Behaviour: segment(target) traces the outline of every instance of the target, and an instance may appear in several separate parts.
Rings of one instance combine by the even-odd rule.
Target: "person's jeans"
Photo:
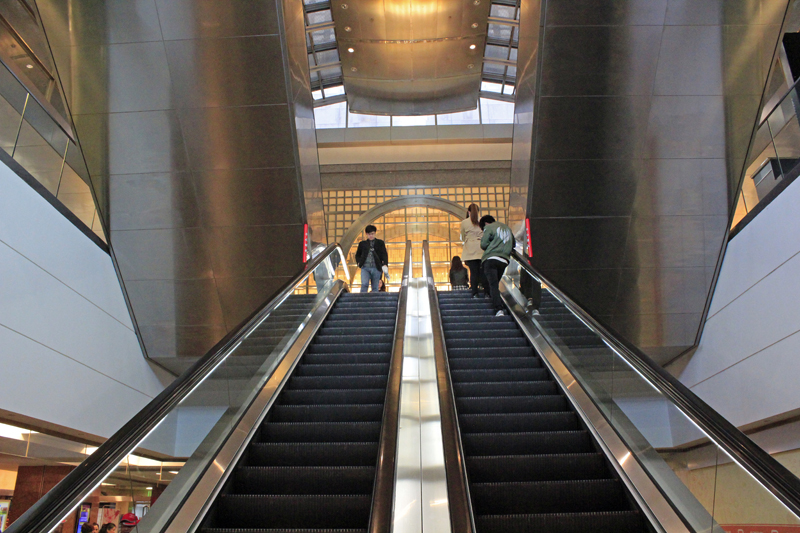
[[[463,261],[468,267],[470,271],[470,287],[473,296],[478,295],[479,291],[478,289],[479,281],[485,288],[487,284],[482,272],[481,262],[479,259]]]
[[[361,293],[369,292],[367,291],[371,282],[372,292],[378,292],[381,275],[381,270],[373,267],[362,267],[361,272]]]
[[[499,290],[499,282],[504,272],[508,265],[499,260],[489,259],[483,262],[483,270],[488,283],[487,289],[492,299],[493,306],[495,311],[505,310]]]

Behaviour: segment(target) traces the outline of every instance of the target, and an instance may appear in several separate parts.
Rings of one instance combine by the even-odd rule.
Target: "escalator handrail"
[[[294,291],[296,287],[331,255],[339,252],[342,265],[349,279],[349,274],[342,250],[338,244],[331,244],[305,265],[302,271],[284,285],[263,305],[231,331],[203,356],[177,378],[85,460],[40,499],[27,511],[10,525],[6,531],[10,533],[38,533],[50,531],[111,473],[158,425],[167,415],[222,363],[243,338]]]
[[[403,357],[409,279],[411,270],[412,252],[411,241],[407,241],[404,258],[404,264],[398,303],[390,370],[387,382],[387,391],[385,397],[378,456],[373,494],[373,502],[370,516],[369,533],[390,533],[392,525],[398,442],[398,430]]]
[[[800,479],[700,398],[687,387],[638,348],[611,331],[543,275],[515,250],[512,255],[521,268],[540,281],[573,313],[577,316],[645,379],[704,431],[711,441],[722,448],[727,454],[796,515],[800,516]]]
[[[425,270],[432,323],[432,331],[440,409],[448,499],[452,533],[476,533],[464,453],[454,396],[454,391],[451,378],[438,300],[430,258],[429,244],[426,239],[423,243],[423,261]]]

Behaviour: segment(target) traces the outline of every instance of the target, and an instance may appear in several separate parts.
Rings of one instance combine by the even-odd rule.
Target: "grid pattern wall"
[[[481,207],[481,215],[489,214],[499,221],[506,223],[508,202],[510,187],[501,185],[490,185],[475,187],[418,187],[359,190],[322,190],[328,236],[328,242],[338,242],[351,225],[366,211],[386,201],[403,196],[431,195],[443,198],[460,204],[465,207],[474,202]]]
[[[422,272],[422,240],[429,240],[434,278],[438,287],[445,289],[449,288],[449,269],[452,256],[461,255],[460,226],[462,219],[441,211],[425,207],[408,207],[387,214],[371,222],[377,228],[378,236],[386,242],[389,259],[390,280],[387,286],[390,291],[398,289],[402,274],[402,260],[407,239],[412,242],[413,276],[420,277]],[[499,221],[506,222],[509,191],[509,186],[491,185],[476,187],[419,187],[365,190],[324,190],[323,194],[329,242],[338,242],[356,219],[369,209],[389,200],[402,196],[431,195],[459,203],[465,207],[474,202],[481,207],[481,215],[489,214]],[[346,251],[351,268],[355,270],[354,257],[360,238]],[[357,277],[356,288],[360,284]]]

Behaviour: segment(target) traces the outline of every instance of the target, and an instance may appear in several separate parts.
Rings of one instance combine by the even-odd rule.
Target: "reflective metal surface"
[[[261,3],[242,0],[211,2],[204,0],[115,0],[100,2],[40,0],[38,5],[86,159],[104,222],[149,358],[198,357],[289,278],[302,265],[303,223],[310,222],[316,242],[325,242],[317,152],[304,39],[302,5],[297,2]]]
[[[445,0],[440,2],[391,0],[334,0],[332,11],[348,102],[352,112],[389,115],[426,115],[474,109],[478,100],[490,2],[469,0]]]
[[[531,220],[532,263],[596,316],[661,363],[667,363],[695,343],[733,205],[733,191],[739,179],[787,2],[758,0],[691,2],[676,0],[551,0],[522,8],[520,55],[531,59],[520,67],[512,174],[511,218],[515,232],[522,231],[523,208]],[[529,177],[528,204],[523,207],[526,173]]]
[[[401,414],[401,423],[398,435],[398,459],[393,533],[415,533],[424,531],[451,532],[450,512],[443,446],[442,424],[438,394],[437,375],[429,298],[429,288],[427,278],[423,277],[409,280],[400,410]]]
[[[554,377],[560,389],[573,405],[586,426],[601,445],[603,451],[639,506],[656,531],[671,533],[691,532],[686,526],[648,474],[636,460],[631,460],[632,452],[611,426],[586,392],[581,384],[566,366],[555,351],[551,343],[527,315],[524,308],[525,299],[516,287],[509,287],[505,280],[500,285],[501,294],[511,313]],[[704,509],[699,505],[696,513],[708,516]],[[720,528],[716,533],[723,533]],[[689,492],[689,498],[694,499]]]

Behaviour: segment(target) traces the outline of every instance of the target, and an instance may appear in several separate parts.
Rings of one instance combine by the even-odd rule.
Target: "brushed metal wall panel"
[[[216,283],[214,279],[202,279],[198,280],[130,280],[125,283],[132,303],[137,311],[137,318],[142,326],[225,326],[221,307],[216,296]]]
[[[77,171],[94,186],[106,225],[111,228],[110,239],[147,353],[173,368],[182,368],[172,357],[199,357],[271,293],[272,289],[301,268],[303,222],[317,224],[320,237],[325,235],[312,100],[310,90],[302,2],[287,0],[282,5],[248,0],[112,0],[100,2],[42,0],[40,7],[64,86],[89,169]]]
[[[633,160],[537,161],[535,172],[536,177],[532,187],[532,210],[540,217],[562,217],[629,216],[637,193],[637,186],[640,173],[639,161]]]
[[[538,15],[546,29],[537,43],[520,41],[520,58],[541,60],[541,92],[526,86],[524,76],[518,86],[512,178],[512,208],[525,188],[522,177],[529,172],[527,214],[531,219],[534,263],[598,316],[661,362],[669,361],[695,342],[718,262],[732,204],[787,3],[750,0],[691,2],[683,0],[548,0]],[[587,269],[607,288],[588,289]],[[520,26],[531,28],[538,17],[524,11]]]
[[[648,95],[652,93],[663,29],[659,26],[599,26],[577,27],[566,26],[549,28],[547,32],[547,46],[544,50],[544,62],[550,67],[542,73],[541,92],[543,96],[592,95]]]
[[[653,94],[662,95],[718,95],[723,93],[723,70],[719,67],[722,63],[722,26],[667,26],[662,29],[661,51]]]
[[[155,0],[115,0],[80,2],[75,2],[60,0],[37,0],[36,4],[43,18],[50,43],[80,45],[123,43],[133,43],[161,41],[162,37],[160,22]],[[57,63],[59,70],[62,66]]]
[[[649,97],[642,96],[595,97],[563,98],[541,97],[540,102],[538,122],[537,159],[628,159],[641,157],[644,142],[649,106]]]
[[[275,5],[269,2],[258,2],[250,0],[156,0],[164,40],[195,39],[218,37],[230,37],[254,35],[274,35],[279,33],[279,21]]]
[[[258,106],[222,108],[184,109],[179,110],[191,168],[196,169],[232,169],[295,166],[294,148],[289,110],[286,105]]]
[[[301,200],[297,186],[296,171],[294,167],[246,170],[195,171],[193,180],[197,191],[197,200],[202,219],[202,224],[206,227],[225,227],[262,226],[274,224],[302,224],[303,220],[300,216],[300,206]],[[279,207],[274,198],[282,199]]]
[[[648,25],[662,26],[664,24],[668,0],[547,0],[547,26],[577,26]]]
[[[90,174],[105,176],[112,174],[136,174],[181,171],[188,168],[182,133],[176,112],[170,110],[132,113],[77,115],[73,117],[85,154]]]
[[[220,227],[210,228],[206,231],[215,276],[222,278],[250,278],[282,276],[296,274],[302,267],[302,248],[297,246],[297,242],[302,246],[303,232],[303,225],[266,225],[264,226],[232,227]]]
[[[213,274],[207,236],[200,228],[178,228],[112,232],[111,237],[115,244],[115,252],[124,280],[176,280],[212,278]]]
[[[72,47],[71,51],[82,65],[90,65],[101,72],[108,71],[109,76],[71,76],[70,92],[72,112],[77,115],[101,113],[114,113],[170,109],[172,105],[170,74],[163,43],[159,42],[133,43]]]
[[[174,365],[177,358],[195,358],[211,349],[227,332],[227,328],[221,325],[215,326],[181,326],[159,325],[141,325],[140,330],[143,340],[148,349],[148,355],[169,367]]]
[[[283,103],[287,102],[285,78],[274,75],[283,69],[283,61],[280,35],[251,37],[171,41],[165,43],[171,73],[177,98],[175,102],[178,107],[190,108],[242,106]]]
[[[110,202],[115,208],[114,216],[111,221],[110,231],[190,227],[196,227],[200,225],[199,211],[192,183],[192,175],[187,172],[128,175],[114,175],[109,177]]]
[[[236,325],[246,318],[260,305],[290,279],[290,277],[235,278],[229,278],[219,277],[216,281],[225,320],[229,326]]]

